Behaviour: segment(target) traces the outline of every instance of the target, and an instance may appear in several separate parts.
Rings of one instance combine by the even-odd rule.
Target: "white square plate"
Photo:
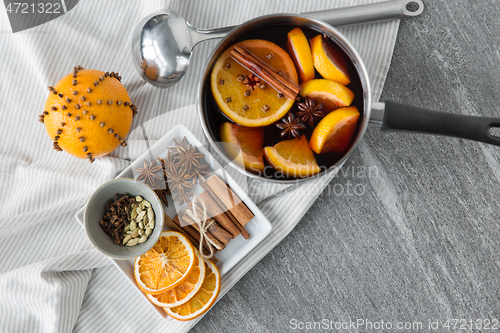
[[[230,241],[224,250],[218,252],[215,256],[218,260],[217,266],[222,276],[227,272],[243,258],[253,249],[266,237],[270,234],[272,227],[269,221],[255,204],[244,191],[228,174],[212,156],[196,137],[183,125],[177,125],[167,133],[147,151],[119,174],[117,178],[127,177],[136,179],[137,175],[135,169],[143,167],[144,159],[151,163],[151,156],[154,158],[158,157],[165,158],[167,154],[167,147],[175,147],[173,138],[180,142],[184,136],[190,144],[197,146],[199,151],[204,154],[206,162],[210,164],[215,173],[228,184],[231,188],[241,199],[253,213],[255,217],[245,225],[245,229],[249,232],[250,238],[246,241],[241,234]],[[109,258],[142,295],[144,295],[141,290],[137,287],[133,274],[134,260],[117,260]],[[174,204],[169,196],[169,203],[168,207],[164,206],[165,213],[172,218],[176,215]],[[83,228],[84,205],[77,214],[76,218]],[[144,296],[145,299],[165,317],[166,313],[160,308],[154,305]],[[203,191],[202,186],[197,185],[194,192],[195,196]],[[168,226],[164,226],[164,230],[169,230]]]

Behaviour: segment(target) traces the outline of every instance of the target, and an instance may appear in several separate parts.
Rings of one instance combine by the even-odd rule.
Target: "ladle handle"
[[[416,16],[422,13],[424,6],[421,0],[390,0],[392,1],[387,1],[355,6],[336,8],[334,9],[303,13],[304,16],[322,21],[336,27],[354,25],[364,23],[370,23],[395,19],[399,19],[405,16]],[[407,8],[408,4],[412,4],[419,7],[415,10],[411,11]]]
[[[500,118],[462,115],[435,111],[394,102],[385,102],[385,108],[381,128],[382,131],[406,131],[442,135],[467,139],[478,141],[500,146],[500,138],[490,134],[489,131],[491,127],[500,127]]]

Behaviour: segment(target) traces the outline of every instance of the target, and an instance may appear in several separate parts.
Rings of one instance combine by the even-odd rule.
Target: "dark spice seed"
[[[113,101],[112,100],[108,100],[107,103],[108,105],[112,105],[113,103]]]
[[[92,90],[89,86],[87,89],[88,94],[89,93],[93,91]]]
[[[102,104],[102,100],[100,99],[99,99],[96,101],[97,105],[101,105]]]
[[[124,104],[125,106],[129,106],[131,104],[129,102],[125,102]]]
[[[99,125],[101,126],[99,127],[104,127],[105,125],[104,121],[103,123],[102,121]]]

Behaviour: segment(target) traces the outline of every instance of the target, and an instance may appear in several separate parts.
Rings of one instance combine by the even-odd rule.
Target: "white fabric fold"
[[[80,1],[76,7],[65,15],[38,27],[12,35],[5,10],[0,6],[0,118],[0,211],[0,251],[2,258],[0,271],[0,332],[7,332],[139,332],[186,332],[198,321],[180,322],[159,316],[105,256],[94,250],[74,215],[99,185],[115,176],[144,151],[144,137],[131,135],[128,148],[120,148],[107,157],[99,159],[94,163],[77,159],[63,152],[55,152],[42,124],[37,121],[48,93],[46,86],[54,84],[76,66],[119,72],[128,91],[139,112],[133,123],[133,129],[144,123],[152,144],[177,123],[185,124],[200,140],[205,141],[194,106],[197,99],[197,84],[204,67],[208,53],[218,41],[208,41],[196,47],[188,73],[178,85],[166,90],[160,90],[144,83],[133,68],[130,55],[130,42],[133,30],[142,17],[158,9],[169,8],[176,10],[196,27],[211,28],[237,24],[260,15],[282,12],[295,13],[374,2],[376,0],[338,0],[278,1],[256,0],[250,2],[223,0],[133,1],[103,0],[99,1]],[[270,195],[284,189],[265,184],[265,191],[250,193],[273,225],[273,232],[223,278],[220,298],[249,270],[291,231],[331,179],[332,174],[266,199]],[[364,60],[371,79],[374,100],[380,96],[391,58],[399,21],[344,28],[340,29],[357,49]],[[233,172],[237,180],[241,175]]]

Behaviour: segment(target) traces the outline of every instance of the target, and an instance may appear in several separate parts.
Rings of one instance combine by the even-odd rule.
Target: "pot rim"
[[[371,103],[372,96],[370,82],[366,68],[361,58],[356,50],[344,35],[331,25],[321,21],[298,14],[271,14],[258,17],[245,22],[231,30],[217,45],[210,53],[204,67],[204,73],[198,84],[198,98],[197,105],[198,113],[203,131],[210,145],[225,162],[243,174],[252,179],[256,179],[278,184],[287,184],[300,183],[313,180],[333,172],[336,174],[352,152],[358,145],[365,133],[371,116]],[[289,24],[295,24],[300,27],[304,26],[310,28],[321,28],[322,32],[327,32],[327,35],[348,55],[360,78],[363,96],[363,112],[361,128],[357,131],[354,143],[341,159],[327,169],[320,172],[316,175],[304,178],[288,179],[281,179],[267,178],[263,176],[249,172],[230,159],[211,136],[204,114],[203,99],[204,101],[204,88],[211,75],[212,68],[216,61],[222,53],[229,45],[226,44],[234,43],[234,39],[254,28],[262,28],[264,24],[270,26],[277,25],[276,20],[283,19],[287,20]]]

